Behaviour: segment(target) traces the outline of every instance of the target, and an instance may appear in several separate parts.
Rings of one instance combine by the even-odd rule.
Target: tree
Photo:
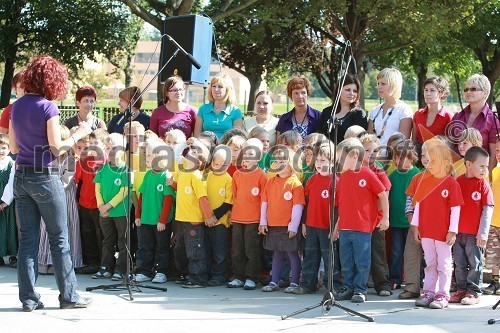
[[[130,13],[127,8],[120,3],[112,0],[39,0],[35,1],[13,0],[0,0],[0,19],[3,23],[0,27],[0,61],[4,62],[5,71],[2,83],[0,106],[6,106],[9,102],[9,98],[11,87],[11,80],[16,66],[20,67],[31,57],[38,54],[50,54],[61,61],[74,71],[82,67],[86,59],[94,60],[97,53],[114,54],[124,45],[128,37],[124,33],[128,24]]]

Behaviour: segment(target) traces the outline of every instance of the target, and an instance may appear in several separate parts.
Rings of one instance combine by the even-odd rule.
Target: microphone
[[[353,75],[357,75],[358,74],[356,61],[353,56],[351,53],[351,57],[350,70]],[[352,53],[352,50],[351,51]]]
[[[201,67],[201,66],[192,55],[182,48],[177,42],[176,40],[169,35],[168,34],[164,34],[170,41],[171,42],[188,58],[192,65],[198,69],[202,68]]]

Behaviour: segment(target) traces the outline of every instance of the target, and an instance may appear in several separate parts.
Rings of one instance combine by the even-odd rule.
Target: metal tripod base
[[[87,287],[85,291],[91,291],[100,289],[103,290],[115,291],[124,290],[128,290],[129,296],[130,301],[134,300],[132,293],[132,291],[139,292],[143,291],[139,288],[144,288],[166,292],[168,288],[164,287],[159,287],[141,284],[136,283],[129,278],[125,277],[121,283],[106,285],[101,285],[93,287]]]
[[[328,315],[332,307],[337,307],[343,310],[349,314],[353,316],[358,316],[370,322],[374,322],[374,318],[355,311],[345,307],[335,300],[332,292],[327,292],[324,296],[322,301],[319,303],[311,306],[286,315],[281,316],[281,319],[284,320],[290,317],[292,317],[305,312],[321,307],[323,308],[323,314]]]

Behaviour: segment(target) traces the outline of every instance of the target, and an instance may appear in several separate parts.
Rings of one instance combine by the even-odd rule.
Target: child
[[[165,134],[165,136],[164,140],[167,145],[173,149],[175,149],[178,145],[183,144],[186,142],[186,137],[184,133],[180,130],[178,129],[174,129],[169,131]]]
[[[483,270],[483,262],[486,243],[490,226],[494,203],[490,186],[484,177],[488,172],[489,155],[482,147],[470,147],[465,154],[466,173],[457,178],[465,203],[461,209],[457,235],[453,248],[455,266],[455,276],[458,290],[450,299],[450,303],[460,303],[466,305],[471,305],[479,303],[480,299]]]
[[[16,261],[17,262],[16,256],[18,251],[18,243],[17,230],[15,216],[15,210],[13,202],[13,183],[9,181],[12,169],[14,169],[14,162],[10,156],[9,139],[6,134],[0,134],[0,195],[2,198],[0,205],[0,262],[3,264],[10,264],[12,267]]]
[[[209,150],[209,151],[211,155],[213,151],[218,144],[218,139],[215,133],[211,131],[204,131],[200,133],[198,138],[200,142],[202,142]]]
[[[462,175],[465,174],[466,170],[465,164],[464,157],[467,151],[472,147],[482,147],[483,138],[482,138],[481,134],[477,129],[473,128],[466,128],[462,133],[460,137],[461,141],[458,143],[457,148],[458,152],[462,158],[458,160],[453,164],[454,172],[454,176],[456,179]],[[485,175],[488,177],[488,174]]]
[[[333,178],[332,174],[335,162],[333,158],[334,146],[332,142],[323,142],[318,148],[318,152],[315,163],[317,173],[311,177],[306,186],[305,190],[305,194],[307,205],[307,210],[304,218],[306,222],[302,226],[302,235],[306,238],[305,255],[303,262],[303,282],[300,287],[291,292],[295,294],[302,294],[315,292],[318,284],[318,271],[320,267],[320,260],[323,259],[325,268],[330,266],[330,239],[331,199],[333,182]],[[334,262],[333,285],[334,291],[338,291],[342,285],[340,274],[340,265],[337,246],[334,246]],[[328,287],[327,277],[325,274],[323,284]]]
[[[377,226],[382,232],[389,227],[388,215],[389,211],[388,196],[385,187],[373,172],[362,165],[363,146],[358,139],[350,138],[341,142],[337,148],[337,153],[340,159],[341,173],[337,186],[337,193],[335,205],[339,207],[339,216],[334,232],[334,239],[340,239],[340,258],[344,285],[338,293],[336,299],[341,300],[349,299],[357,304],[366,301],[367,283],[371,262],[371,243],[372,233]],[[379,199],[383,215],[379,223],[377,217],[378,208],[377,201]]]
[[[407,197],[405,192],[412,178],[421,171],[413,165],[418,161],[418,156],[415,148],[411,140],[405,140],[395,146],[393,154],[393,159],[397,169],[388,177],[392,185],[389,193],[390,211],[391,251],[389,271],[389,278],[391,282],[391,289],[396,289],[400,288],[403,281],[403,258],[407,236],[410,225],[405,212],[406,201]]]
[[[183,165],[175,175],[167,183],[177,190],[175,219],[176,223],[176,228],[174,252],[177,269],[181,272],[181,277],[175,282],[182,284],[183,288],[205,288],[208,281],[204,229],[204,223],[215,223],[215,218],[209,204],[206,188],[202,180],[202,174],[200,170],[204,168],[209,156],[209,152],[205,145],[195,138],[191,138],[186,141],[187,146],[183,151]]]
[[[460,213],[460,207],[463,203],[460,187],[454,178],[450,175],[452,171],[452,159],[450,150],[443,142],[434,138],[424,142],[430,160],[427,168],[414,195],[415,206],[411,226],[416,243],[421,241],[426,263],[424,285],[424,293],[415,302],[416,306],[429,307],[435,309],[441,309],[448,306],[452,269],[451,247],[455,241],[458,228]]]
[[[360,135],[361,134],[366,131],[365,128],[362,127],[358,125],[355,125],[348,127],[344,135],[344,139],[353,138],[358,138]]]
[[[258,164],[258,165],[265,173],[269,169],[272,161],[271,155],[269,154],[270,142],[270,136],[268,132],[264,128],[259,126],[254,126],[249,134],[249,138],[256,138],[260,140],[263,146],[263,152],[262,157]]]
[[[167,275],[169,260],[169,252],[171,229],[171,223],[174,217],[175,197],[175,193],[171,186],[167,186],[166,183],[171,176],[167,169],[168,160],[167,156],[169,151],[164,143],[159,140],[151,140],[147,142],[146,151],[146,164],[149,169],[146,174],[138,191],[139,195],[138,202],[135,212],[135,223],[137,227],[138,239],[137,264],[137,274],[134,280],[139,283],[143,282],[150,281],[154,266],[155,257],[157,262],[156,273],[152,281],[154,283],[163,283],[167,282]]]
[[[261,215],[259,229],[259,234],[265,235],[264,244],[265,249],[274,251],[272,265],[272,281],[261,289],[264,293],[279,290],[279,282],[284,258],[286,254],[291,262],[292,279],[290,286],[285,289],[285,293],[291,293],[298,288],[301,266],[300,259],[298,251],[303,249],[301,242],[302,240],[301,233],[299,229],[303,209],[305,204],[304,191],[302,184],[293,171],[295,160],[295,153],[291,149],[283,148],[276,150],[274,156],[277,175],[268,181],[262,195]]]
[[[125,273],[127,256],[126,239],[127,222],[128,182],[127,167],[122,158],[125,150],[125,138],[122,134],[116,133],[111,133],[104,141],[107,162],[101,167],[94,178],[95,188],[95,192],[100,218],[100,224],[103,235],[101,266],[100,270],[91,277],[96,278],[110,278],[114,281],[119,281],[123,279]],[[118,245],[118,257],[115,261],[115,246]]]
[[[493,196],[495,203],[495,207],[493,212],[493,216],[489,232],[486,250],[486,255],[485,266],[492,271],[492,280],[488,287],[487,287],[482,290],[485,295],[491,295],[495,294],[500,295],[500,284],[499,280],[500,270],[500,165],[497,165],[492,171],[492,184]],[[500,141],[496,141],[496,155],[497,163],[500,163]]]
[[[379,296],[389,296],[392,294],[391,285],[389,278],[389,270],[386,253],[386,246],[385,231],[375,228],[372,233],[371,244],[371,273],[375,290]],[[388,195],[392,185],[384,169],[380,168],[376,161],[381,150],[380,142],[376,134],[367,134],[361,136],[360,140],[364,148],[364,152],[362,165],[370,169],[383,184]],[[382,217],[382,212],[380,202],[378,211],[377,220],[378,222]]]
[[[315,173],[314,151],[327,138],[322,134],[315,133],[311,133],[304,138],[303,154],[304,158],[304,163],[302,167],[302,172],[304,176],[303,179],[303,186],[305,187],[307,182]]]
[[[228,142],[227,141],[227,145],[231,150],[231,164],[229,165],[228,172],[231,177],[234,175],[235,171],[239,169],[240,168],[238,159],[240,154],[240,152],[246,140],[246,138],[237,135],[230,138]]]
[[[257,164],[262,153],[262,143],[257,139],[253,138],[246,141],[243,146],[242,163],[242,169],[236,171],[233,176],[233,197],[234,202],[231,214],[232,232],[232,259],[233,271],[235,278],[227,284],[227,287],[232,288],[244,287],[245,290],[252,290],[256,288],[256,281],[258,281],[262,268],[261,254],[262,250],[262,239],[258,231],[260,218],[261,196],[267,181],[265,173],[259,168]]]
[[[100,129],[93,132],[89,135],[89,146],[83,150],[80,158],[77,163],[74,179],[76,184],[78,184],[79,195],[78,208],[79,212],[83,262],[84,266],[80,269],[76,270],[77,273],[86,274],[94,274],[99,271],[101,262],[101,255],[103,236],[99,220],[99,213],[96,195],[94,179],[97,170],[103,165],[105,161],[103,140],[108,135],[106,131]]]
[[[279,136],[278,141],[278,145],[286,146],[296,153],[302,148],[303,143],[303,139],[301,135],[297,132],[293,130],[291,130],[283,133]],[[304,179],[304,174],[301,169],[301,165],[296,168],[292,169],[302,183]],[[267,178],[269,179],[275,176],[277,169],[274,165],[272,162],[267,174]],[[281,147],[276,146],[270,149],[269,154],[274,155],[274,151]],[[300,153],[294,155],[300,158]]]
[[[217,223],[206,224],[205,234],[206,238],[208,263],[210,275],[208,286],[220,286],[226,283],[227,277],[227,260],[228,248],[229,226],[230,228],[229,216],[233,203],[232,178],[227,171],[231,154],[229,146],[219,145],[214,151],[211,164],[211,170],[208,174],[207,181],[207,192],[210,206],[214,213]]]

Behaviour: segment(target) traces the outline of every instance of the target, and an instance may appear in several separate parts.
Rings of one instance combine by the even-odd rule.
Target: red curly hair
[[[65,66],[55,59],[47,55],[41,55],[29,64],[24,72],[23,78],[24,88],[26,93],[33,93],[40,94],[49,100],[54,100],[63,97],[67,91],[67,84],[68,74]]]

